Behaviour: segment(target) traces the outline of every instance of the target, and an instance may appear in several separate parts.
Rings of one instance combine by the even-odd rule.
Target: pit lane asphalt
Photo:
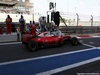
[[[39,57],[44,56],[56,54],[67,52],[79,50],[91,48],[88,46],[95,47],[100,47],[99,45],[100,45],[99,39],[100,39],[100,38],[88,38],[90,39],[79,39],[86,45],[71,46],[70,44],[62,46],[63,47],[57,47],[51,48],[41,49],[35,52],[29,52],[25,46],[20,43],[16,44],[2,45],[0,45],[0,63],[5,62],[11,61],[24,59],[31,58]],[[91,73],[92,72],[100,72],[100,68],[99,70],[100,66],[99,62],[100,62],[100,61],[93,63],[90,64],[92,65],[89,65],[83,68],[83,66],[79,67],[79,69],[77,68],[76,70],[76,68],[72,70],[72,69],[69,71],[70,70],[66,71],[64,71],[58,74],[57,72],[57,75],[63,75],[61,74],[66,75],[68,71],[71,72],[69,73],[73,73],[75,74],[74,75],[75,75],[77,75],[77,73],[81,72],[85,72],[83,73],[87,72]],[[71,74],[67,74],[70,75],[74,74]],[[85,71],[82,70],[85,69]],[[81,71],[78,70],[80,69]]]
[[[20,43],[5,44],[0,44],[0,64],[2,62],[6,62],[11,61],[23,59],[32,58],[44,56],[56,54],[67,52],[79,50],[91,48],[91,46],[96,47],[100,47],[100,41],[99,43],[100,39],[100,38],[89,38],[87,39],[78,39],[83,42],[82,43],[86,44],[84,45],[72,46],[71,44],[67,44],[62,46],[63,47],[55,47],[47,48],[39,49],[38,51],[34,52],[29,52],[25,45],[24,45]],[[90,45],[90,47],[88,46],[85,45]]]
[[[73,51],[84,49],[91,48],[83,45],[73,46],[70,44],[63,45],[62,47],[55,47],[47,48],[39,49],[38,51],[34,52],[29,52],[26,46],[20,43],[14,43],[16,44],[12,44],[0,45],[0,64],[2,62],[6,62],[11,61],[24,59],[31,58],[39,57],[44,56],[57,54],[62,53]]]
[[[87,64],[77,67],[67,70],[57,73],[51,75],[100,75],[100,60],[98,61],[97,61]],[[100,41],[99,43],[100,38],[93,38],[95,39],[91,38],[87,38],[89,39],[82,39],[83,43],[85,43],[85,45],[88,45],[96,47],[100,47]]]
[[[74,68],[67,70],[57,73],[51,75],[99,75],[100,75],[100,61],[95,61],[95,62],[84,65],[80,66],[76,68]],[[82,74],[82,73],[83,73],[84,74]]]

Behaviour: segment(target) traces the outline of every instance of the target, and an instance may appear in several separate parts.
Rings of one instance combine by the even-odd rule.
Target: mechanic
[[[51,28],[50,31],[54,31],[55,24],[52,20],[51,24]]]
[[[30,21],[30,26],[29,24],[30,27],[34,25],[36,25],[34,20],[32,24],[32,21]]]
[[[32,21],[30,21],[29,27],[32,28],[33,24],[32,25]]]
[[[23,16],[21,14],[21,18],[19,20],[20,26],[21,36],[22,34],[25,30],[25,20]]]
[[[52,33],[56,36],[61,36],[62,34],[58,27],[55,25],[53,29],[53,32]]]
[[[42,17],[41,18],[40,16],[39,21],[41,32],[45,32],[46,30],[46,20],[44,16]]]
[[[41,33],[41,31],[40,27],[38,23],[35,23],[36,29],[36,33],[39,34]]]
[[[31,32],[32,28],[31,29],[32,23],[32,21],[29,22],[31,23],[26,23],[26,27],[25,32]]]
[[[31,33],[33,37],[36,37],[37,33],[36,32],[36,26],[34,21],[33,24],[31,20],[30,22],[30,25],[29,26]]]
[[[33,25],[36,25],[35,22],[36,21],[33,21]]]
[[[10,15],[7,15],[6,21],[7,29],[7,34],[11,34],[12,28],[12,17],[11,19]]]

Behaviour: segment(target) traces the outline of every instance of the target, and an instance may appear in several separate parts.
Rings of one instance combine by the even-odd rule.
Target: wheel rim
[[[73,41],[72,41],[74,45],[77,45],[78,42],[77,39],[73,39]]]
[[[33,51],[37,48],[37,44],[35,43],[30,43],[29,45],[29,49]]]

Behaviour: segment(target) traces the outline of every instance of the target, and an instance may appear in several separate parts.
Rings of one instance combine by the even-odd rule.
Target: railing
[[[63,18],[64,18],[67,24],[67,26],[93,26],[91,25],[96,26],[100,26],[100,16],[88,15],[76,13],[60,12],[60,14],[62,17]]]
[[[64,26],[60,26],[59,28],[63,33],[76,34],[83,34],[96,33],[100,33],[100,26],[92,26],[94,27],[88,26],[67,26],[67,28]]]
[[[76,34],[76,33],[80,34],[95,33],[99,33],[100,31],[100,17],[98,16],[89,15],[74,13],[63,13],[61,12],[60,14],[64,20],[65,21],[64,24],[62,21],[60,24],[60,29],[63,33],[67,33],[74,34],[72,33]],[[65,24],[65,23],[67,24],[67,28]]]

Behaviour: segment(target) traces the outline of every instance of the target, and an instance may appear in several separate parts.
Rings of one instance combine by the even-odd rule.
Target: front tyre
[[[38,48],[38,43],[35,41],[31,40],[28,44],[28,47],[29,51],[33,52],[37,50]]]
[[[76,37],[72,37],[71,40],[71,44],[74,46],[78,45],[79,43],[78,39]]]

